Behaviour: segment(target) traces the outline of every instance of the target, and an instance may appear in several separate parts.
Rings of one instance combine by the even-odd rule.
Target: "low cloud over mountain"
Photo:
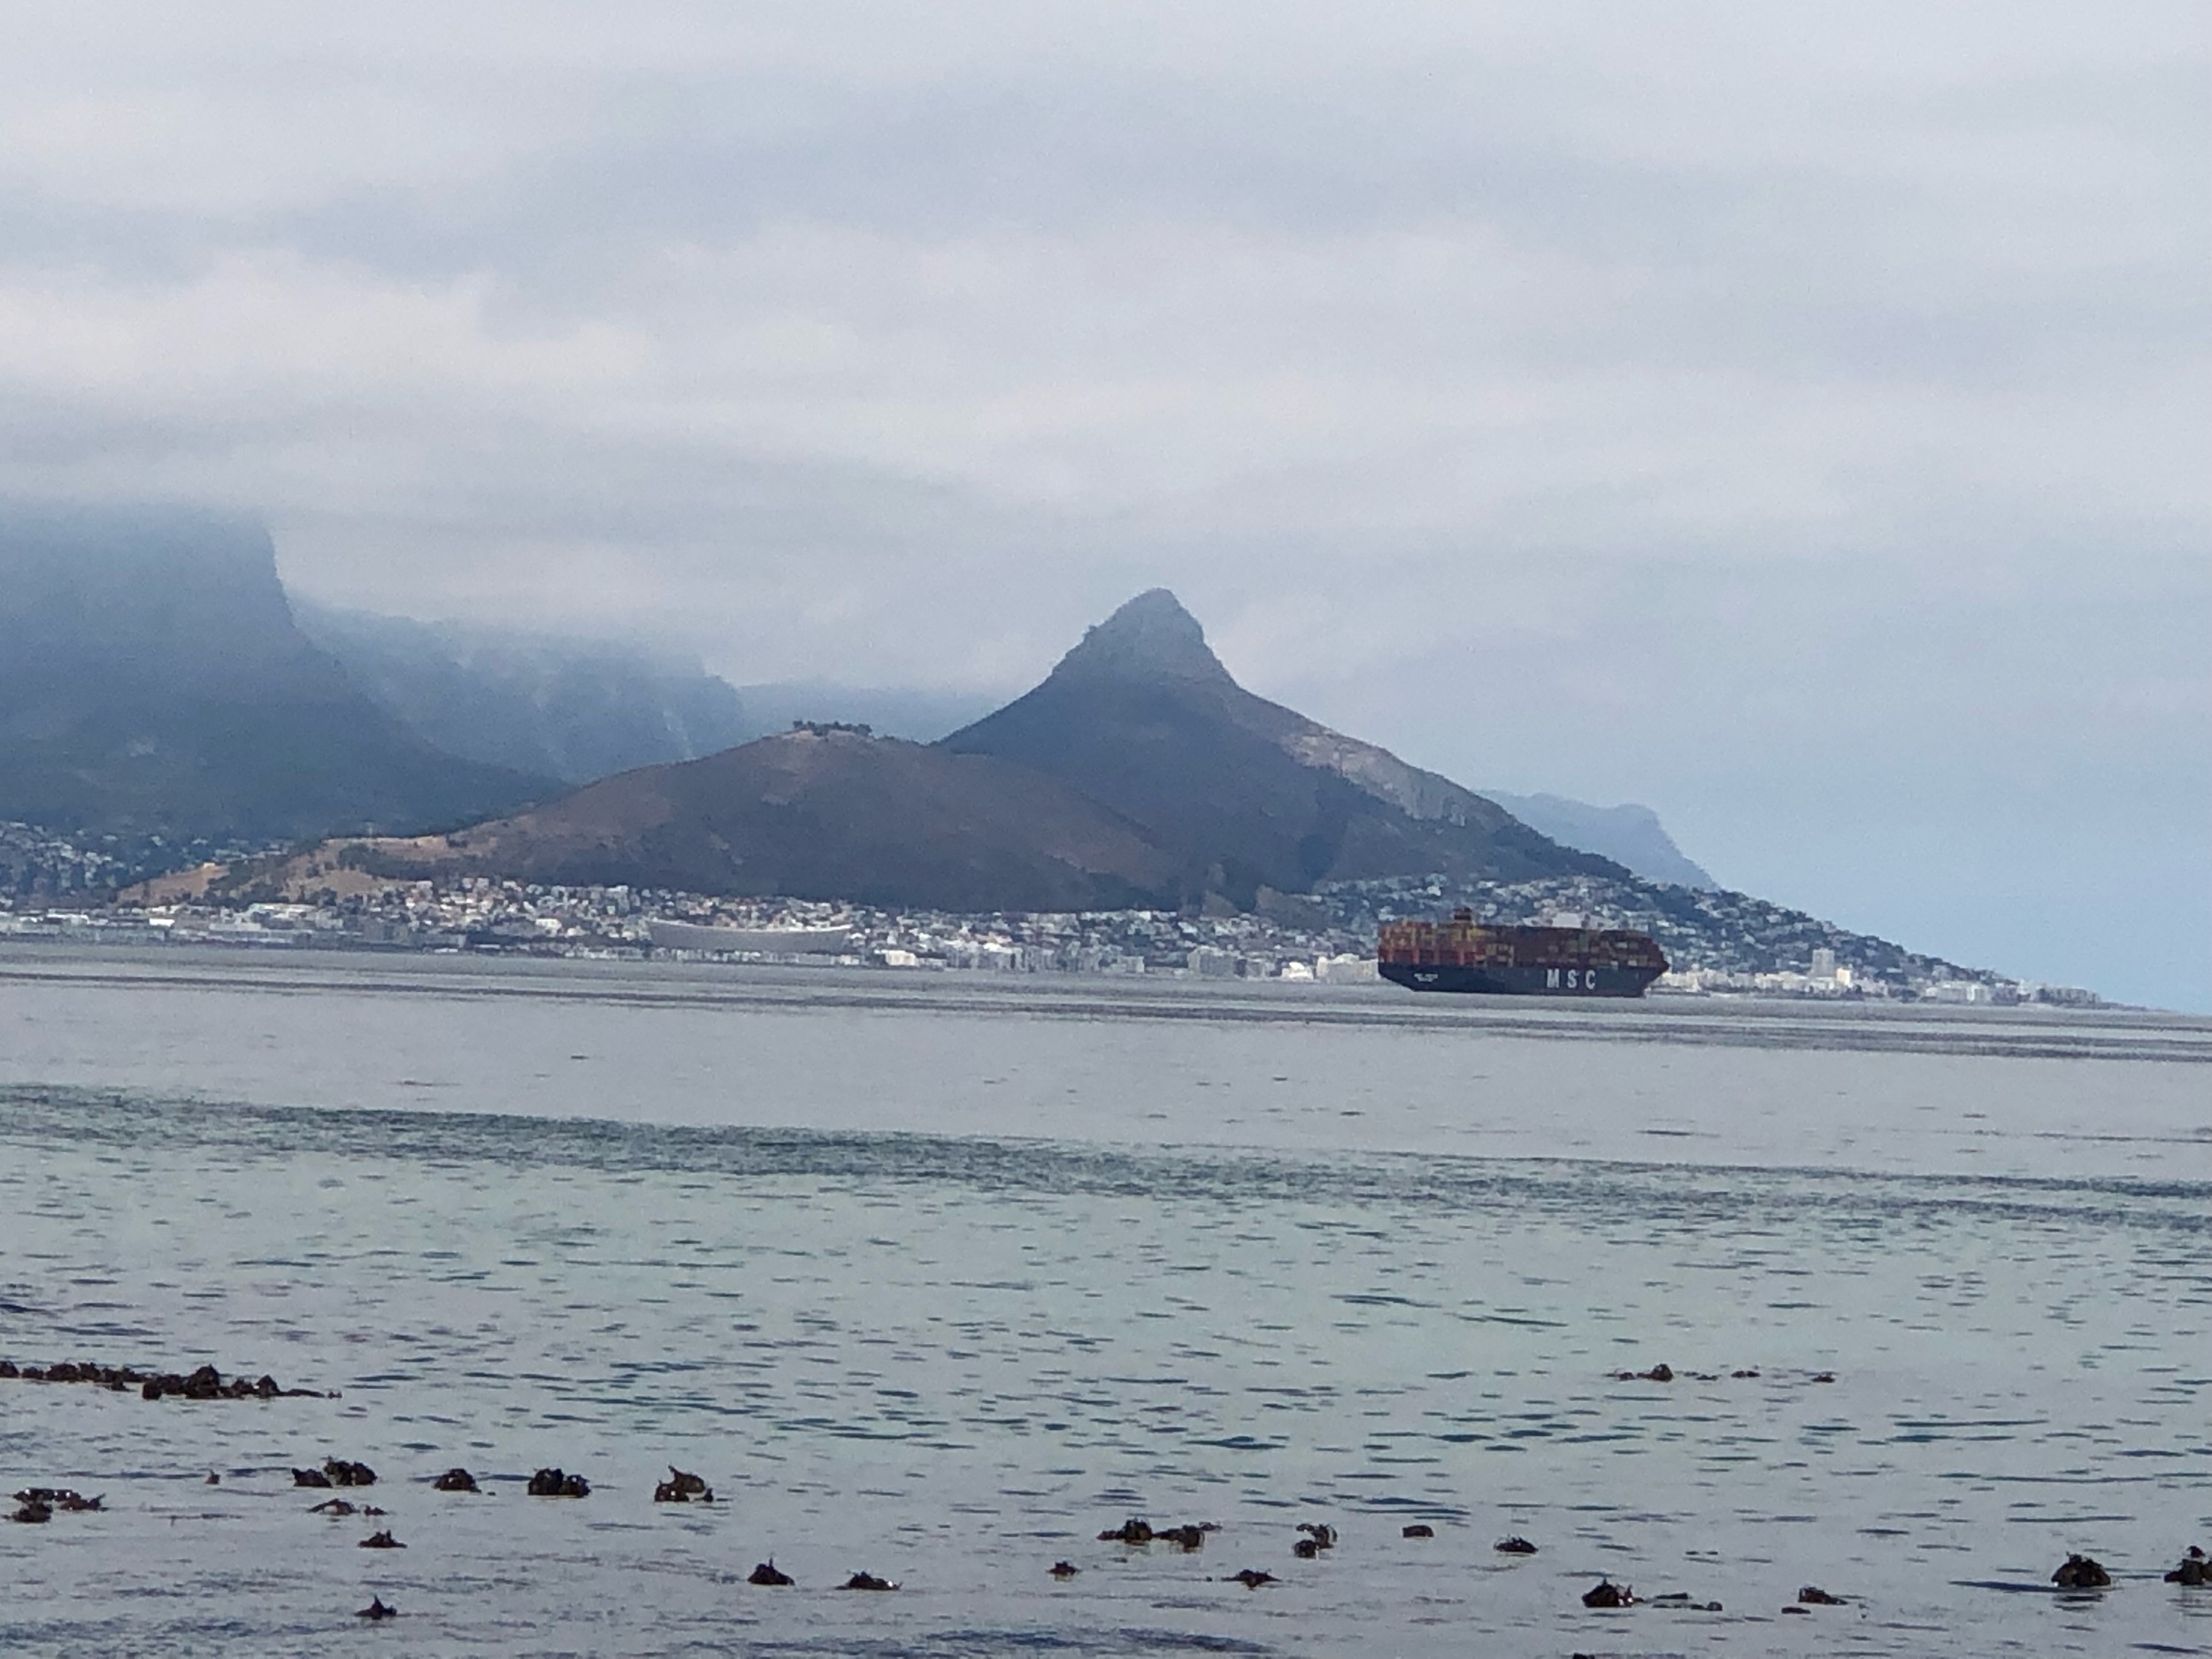
[[[422,740],[364,695],[334,658],[299,631],[278,579],[269,534],[250,520],[197,511],[0,505],[0,818],[127,836],[291,838],[354,830],[398,831],[468,822],[549,792],[550,780],[455,757]]]

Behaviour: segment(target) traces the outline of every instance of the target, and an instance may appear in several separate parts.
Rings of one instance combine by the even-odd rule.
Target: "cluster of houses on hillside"
[[[886,909],[829,901],[735,899],[618,887],[548,887],[469,876],[447,881],[386,882],[372,892],[311,894],[299,902],[193,901],[65,908],[0,895],[0,938],[119,944],[184,943],[403,949],[611,958],[806,962],[890,969],[1345,983],[1376,981],[1375,929],[1394,918],[1432,916],[1462,902],[1492,923],[1632,928],[1657,937],[1674,965],[1654,987],[1655,994],[2094,1005],[2094,995],[1965,970],[1738,895],[1587,879],[1455,887],[1440,881],[1346,884],[1254,914],[1134,910],[1079,913],[972,915]]]

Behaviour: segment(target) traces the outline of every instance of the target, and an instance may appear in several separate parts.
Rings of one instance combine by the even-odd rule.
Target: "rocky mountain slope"
[[[1442,873],[1455,879],[1625,874],[1613,864],[1552,843],[1479,795],[1241,690],[1207,648],[1198,624],[1164,590],[1136,598],[1088,635],[1034,692],[936,745],[924,746],[817,725],[700,760],[625,772],[532,811],[448,836],[318,855],[318,860],[391,875],[475,872],[541,883],[672,887],[710,895],[780,895],[960,910],[1064,910],[1212,902],[1243,910],[1328,880]]]
[[[1052,775],[1139,825],[1181,862],[1187,891],[1218,893],[1240,910],[1253,907],[1262,888],[1300,895],[1321,882],[1424,873],[1509,880],[1558,874],[1624,875],[1617,864],[1549,841],[1485,797],[1242,689],[1207,645],[1201,626],[1164,588],[1138,595],[1087,634],[1035,690],[941,741],[955,753],[995,756]]]

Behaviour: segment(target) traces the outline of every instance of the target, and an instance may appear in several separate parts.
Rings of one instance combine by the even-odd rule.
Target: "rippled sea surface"
[[[0,956],[0,1356],[263,1372],[339,1397],[201,1403],[0,1379],[0,1491],[35,1483],[104,1494],[104,1511],[0,1528],[0,1648],[48,1653],[2021,1655],[2212,1652],[2212,1594],[2160,1581],[2188,1543],[2212,1546],[2212,1033],[2201,1022],[1424,1002],[1365,994],[999,987],[871,976],[57,956]],[[382,1518],[318,1517],[289,1472],[333,1455],[372,1463]],[[1220,1524],[1197,1553],[1097,1541],[1128,1516]],[[1582,1608],[1599,1576],[1725,1609]],[[2052,1594],[2047,1575],[2070,1549],[2093,1553],[2116,1579],[2101,1596]],[[553,1463],[590,1479],[587,1500],[530,1499],[521,1478]],[[712,1507],[649,1502],[672,1463],[713,1484]],[[486,1476],[484,1497],[433,1492],[428,1478],[457,1463]],[[1303,1521],[1341,1536],[1318,1561],[1291,1554]],[[857,1569],[900,1582],[895,1595],[833,1589]],[[756,1589],[744,1575],[771,1555],[797,1586]],[[351,1617],[374,1594],[403,1617],[372,1627]],[[1808,1583],[1847,1604],[1782,1612]],[[1615,1380],[1664,1361],[1672,1383]],[[380,1526],[405,1550],[358,1548]]]

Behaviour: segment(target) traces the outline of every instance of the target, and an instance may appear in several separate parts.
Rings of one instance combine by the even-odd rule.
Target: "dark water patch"
[[[1963,1219],[2055,1227],[2087,1223],[2212,1237],[2212,1182],[2159,1179],[1873,1175],[1853,1171],[1723,1167],[1363,1152],[1310,1157],[1195,1147],[1159,1153],[1034,1140],[738,1126],[701,1128],[588,1119],[531,1119],[509,1115],[319,1110],[137,1097],[103,1091],[20,1087],[0,1090],[0,1141],[114,1146],[144,1156],[171,1150],[265,1158],[321,1157],[448,1171],[497,1168],[633,1176],[711,1176],[755,1181],[832,1180],[857,1194],[926,1184],[1010,1196],[1071,1194],[1161,1202],[1209,1201],[1398,1210],[1546,1210],[1639,1220],[1719,1220],[1787,1231],[1811,1216],[1841,1227],[1939,1227]],[[577,1221],[540,1233],[549,1242],[571,1243],[589,1234]],[[1102,1236],[1095,1247],[1119,1252],[1131,1241]]]
[[[858,1638],[846,1634],[829,1640],[764,1640],[747,1644],[746,1652],[764,1655],[853,1655],[870,1659],[902,1659],[908,1655],[948,1655],[949,1659],[964,1659],[965,1655],[1097,1655],[1102,1659],[1127,1655],[1184,1653],[1260,1655],[1279,1652],[1279,1648],[1248,1639],[1167,1628],[1110,1627],[1090,1631],[1035,1626],[995,1629],[972,1626],[935,1630],[922,1629],[891,1638]]]

